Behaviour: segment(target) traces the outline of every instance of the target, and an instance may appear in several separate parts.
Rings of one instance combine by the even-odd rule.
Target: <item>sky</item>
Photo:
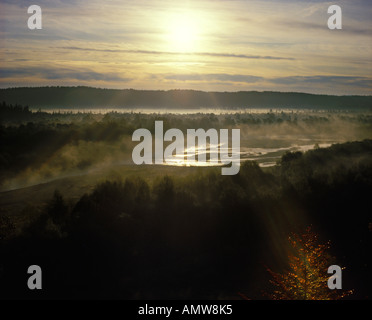
[[[235,0],[152,1],[138,0],[133,1],[77,0],[0,0],[0,87],[47,86],[86,86],[123,89],[127,88],[164,90],[175,89],[189,89],[209,91],[267,91],[300,92],[343,95],[372,95],[372,0],[341,0],[332,2],[319,0],[306,1],[282,0],[277,1],[263,0],[259,1]],[[327,14],[328,7],[336,3],[342,10],[342,29],[329,30],[327,23],[332,14]],[[42,29],[29,30],[27,22],[32,15],[27,12],[29,5],[39,5],[42,11]]]

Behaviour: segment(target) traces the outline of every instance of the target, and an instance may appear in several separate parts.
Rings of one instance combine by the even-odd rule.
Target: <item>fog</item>
[[[178,109],[177,113],[136,113],[132,112],[120,113],[116,112],[98,113],[53,113],[33,112],[24,121],[2,121],[2,127],[4,146],[0,153],[1,175],[1,190],[5,191],[47,182],[69,176],[85,175],[95,171],[120,165],[133,166],[132,151],[137,143],[132,141],[132,134],[136,129],[145,128],[154,134],[154,122],[161,119],[164,123],[164,132],[171,128],[180,129],[186,137],[187,129],[230,129],[240,129],[240,161],[253,160],[258,162],[261,167],[273,167],[284,153],[290,151],[298,151],[305,152],[314,148],[326,148],[333,144],[372,138],[372,115],[368,113],[332,112],[301,110],[297,112],[292,110],[282,111],[257,110],[217,113],[184,113]],[[177,166],[207,166],[220,164],[209,162],[188,162],[186,156],[175,160],[173,164]],[[198,154],[198,147],[193,151]],[[164,148],[170,143],[164,143]]]

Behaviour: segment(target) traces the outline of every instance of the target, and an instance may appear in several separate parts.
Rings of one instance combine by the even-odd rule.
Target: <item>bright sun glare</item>
[[[195,51],[196,48],[198,35],[197,36],[198,26],[198,20],[190,14],[184,14],[186,15],[175,16],[170,22],[168,27],[169,29],[169,37],[170,47],[172,51],[183,52],[188,52]]]

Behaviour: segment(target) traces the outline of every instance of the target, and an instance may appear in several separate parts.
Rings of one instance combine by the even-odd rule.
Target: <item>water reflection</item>
[[[229,159],[230,163],[232,161],[238,164],[241,162],[249,160],[258,162],[260,167],[268,167],[275,166],[284,153],[288,151],[293,152],[298,151],[305,152],[314,149],[316,144],[296,145],[292,145],[288,147],[268,148],[257,148],[241,147],[239,151],[237,148],[233,149],[231,147],[217,146],[198,146],[191,148],[185,149],[185,153],[180,155],[174,154],[173,156],[166,159],[164,165],[179,166],[221,166],[222,164],[221,159],[217,150],[226,150],[229,154],[238,152],[240,156],[240,159]],[[330,147],[333,143],[321,143],[316,146],[322,148]],[[194,153],[196,156],[194,160],[188,160],[186,155]],[[198,158],[203,158],[206,157],[207,161],[198,161]]]

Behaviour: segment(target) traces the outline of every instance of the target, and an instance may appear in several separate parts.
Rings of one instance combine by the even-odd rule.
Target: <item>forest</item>
[[[0,109],[2,114],[0,131],[2,191],[0,195],[0,298],[51,299],[227,299],[269,299],[274,289],[271,281],[273,273],[285,273],[289,267],[288,252],[292,249],[287,237],[293,233],[299,235],[309,226],[322,242],[330,241],[330,251],[323,254],[327,262],[345,267],[343,275],[343,290],[354,290],[348,299],[371,299],[371,271],[372,201],[372,161],[371,118],[370,114],[272,112],[261,114],[239,113],[215,115],[202,113],[193,115],[117,113],[97,114],[32,112],[28,108],[4,103]],[[243,159],[239,173],[234,176],[221,176],[219,167],[197,168],[167,168],[149,165],[134,167],[127,162],[119,164],[123,171],[115,171],[109,176],[103,175],[86,187],[84,177],[91,175],[89,168],[115,163],[119,159],[130,159],[132,132],[139,127],[153,129],[154,119],[163,119],[165,128],[177,127],[182,130],[190,127],[213,128],[240,127],[246,144],[253,143],[269,146],[291,142],[302,136],[310,137],[316,147],[307,151],[283,151],[274,166],[261,167],[257,161]],[[75,170],[82,172],[75,181],[85,184],[78,192],[57,188],[55,183],[62,175]],[[32,291],[27,288],[27,268],[32,264],[38,264],[43,270],[43,290]],[[37,189],[48,185],[48,192],[37,191],[27,203],[20,202],[22,194],[29,191],[33,184]],[[326,136],[331,140],[340,139],[325,149],[318,146]],[[30,186],[20,186],[29,177]],[[44,198],[38,202],[42,192]],[[11,200],[17,204],[9,206]]]
[[[160,90],[104,89],[78,86],[80,87],[32,87],[0,89],[0,101],[7,101],[8,103],[25,105],[29,104],[36,108],[67,108],[71,107],[90,108],[104,108],[113,107],[122,108],[151,107],[180,109],[185,108],[278,108],[338,110],[342,109],[355,110],[371,110],[372,96],[343,96],[321,95],[291,92],[263,92],[251,91],[229,92],[208,92],[192,90],[174,90],[164,91]]]

